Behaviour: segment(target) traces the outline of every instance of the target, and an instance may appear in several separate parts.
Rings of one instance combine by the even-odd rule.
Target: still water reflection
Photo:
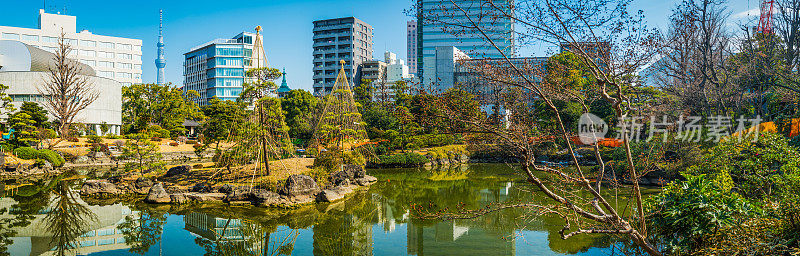
[[[414,218],[410,210],[412,204],[434,205],[438,207],[453,207],[464,204],[466,208],[484,207],[491,202],[546,201],[529,193],[530,187],[506,165],[473,165],[441,170],[394,169],[369,171],[380,180],[367,191],[361,191],[335,203],[313,205],[290,210],[271,210],[246,206],[206,205],[153,205],[115,200],[81,199],[73,192],[79,182],[57,178],[42,184],[21,187],[0,200],[0,255],[517,255],[560,255],[564,254],[605,255],[611,252],[611,247],[623,244],[605,236],[585,236],[564,241],[556,234],[561,227],[558,219],[544,217],[532,218],[522,209],[511,209],[468,220],[442,221],[425,221]]]

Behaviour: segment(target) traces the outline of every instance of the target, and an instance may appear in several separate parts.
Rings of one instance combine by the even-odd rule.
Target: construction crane
[[[760,17],[757,29],[757,33],[768,34],[773,34],[773,19],[772,15],[774,6],[774,0],[762,0],[760,6]]]

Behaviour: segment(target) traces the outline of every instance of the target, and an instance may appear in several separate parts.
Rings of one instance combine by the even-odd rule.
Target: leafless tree
[[[730,72],[728,60],[732,49],[732,35],[726,28],[728,14],[724,5],[726,0],[684,0],[674,8],[669,27],[661,41],[660,53],[663,58],[653,65],[660,71],[656,76],[660,85],[669,93],[675,96],[692,115],[710,116],[716,114],[727,114],[739,108],[742,102],[743,91],[732,82],[729,76]]]
[[[552,0],[525,0],[511,1],[489,0],[441,0],[436,8],[415,6],[424,23],[439,25],[446,31],[458,36],[482,38],[486,45],[496,50],[503,57],[477,65],[481,78],[493,83],[506,85],[502,90],[484,90],[495,95],[489,98],[495,102],[503,101],[503,105],[511,114],[507,125],[496,125],[491,118],[461,119],[473,132],[492,135],[510,149],[509,153],[521,159],[521,168],[528,181],[556,204],[550,205],[521,203],[455,213],[423,215],[450,218],[469,218],[512,207],[532,209],[536,214],[551,214],[562,217],[566,223],[560,233],[563,239],[583,234],[604,234],[625,236],[644,251],[652,255],[661,255],[656,246],[648,240],[642,197],[638,181],[642,173],[634,168],[628,134],[623,130],[622,135],[628,174],[631,182],[630,193],[615,194],[603,192],[603,181],[607,178],[606,168],[596,143],[593,147],[594,156],[598,161],[598,170],[593,173],[579,162],[572,139],[575,129],[566,126],[556,100],[566,100],[578,102],[585,112],[589,112],[589,100],[600,99],[608,103],[618,120],[634,112],[636,104],[629,94],[634,81],[629,78],[654,57],[657,35],[655,31],[646,27],[642,13],[629,13],[627,0],[562,1]],[[514,35],[519,44],[544,43],[573,53],[595,83],[583,88],[577,88],[565,81],[546,79],[542,66],[516,62],[509,51],[498,46],[497,40],[509,40],[495,36],[497,25],[510,20],[516,24]],[[548,134],[556,135],[550,140],[558,142],[570,160],[570,168],[552,167],[537,161],[541,138],[546,138],[538,121],[530,115],[534,101],[543,103],[556,125]],[[454,118],[459,106],[445,103],[442,118]]]
[[[55,117],[57,125],[58,131],[62,139],[69,134],[69,129],[75,121],[75,117],[98,98],[99,94],[94,88],[89,76],[84,75],[82,66],[75,60],[69,59],[69,55],[73,49],[67,42],[63,32],[59,39],[53,62],[49,66],[46,81],[38,90],[44,98],[43,106]]]

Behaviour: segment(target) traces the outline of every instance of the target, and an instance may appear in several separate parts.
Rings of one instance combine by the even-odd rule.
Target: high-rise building
[[[184,67],[184,91],[193,90],[199,93],[200,97],[196,102],[200,105],[206,105],[211,98],[216,97],[221,100],[236,100],[243,89],[246,77],[246,71],[256,67],[266,67],[265,58],[260,65],[253,62],[253,50],[256,33],[243,32],[230,39],[216,39],[193,48],[185,54]]]
[[[408,66],[411,74],[417,74],[417,42],[418,44],[417,37],[417,21],[407,21],[407,52]]]
[[[38,29],[0,26],[0,39],[19,41],[46,51],[55,52],[58,47],[59,38],[63,32],[66,42],[72,47],[71,58],[78,60],[96,70],[98,76],[115,80],[125,85],[142,82],[141,78],[142,70],[141,52],[142,41],[138,39],[133,39],[100,35],[96,35],[87,30],[82,30],[76,34],[77,28],[76,16],[47,13],[40,8]]]
[[[157,46],[157,59],[155,60],[155,64],[157,68],[157,84],[164,84],[164,75],[166,62],[165,57],[164,46],[165,46],[163,38],[163,11],[160,11],[159,34]]]
[[[418,5],[417,22],[417,71],[416,76],[420,78],[424,88],[439,87],[433,73],[436,73],[437,47],[455,47],[474,58],[501,58],[504,54],[510,57],[514,56],[514,22],[509,18],[503,18],[499,11],[481,5],[481,1],[469,0],[417,0]],[[480,24],[487,33],[489,41],[478,31],[474,31],[456,26],[450,26],[445,24],[457,24],[465,22],[467,16],[477,20],[480,16],[489,21]],[[513,14],[513,10],[510,5],[510,0],[495,0],[493,5],[508,9],[503,12]],[[467,14],[456,11],[442,11],[445,10],[465,10]],[[457,9],[454,4],[458,5],[462,9]],[[492,43],[498,47],[500,51],[495,48]]]
[[[373,49],[373,31],[370,25],[354,17],[340,18],[314,21],[313,35],[313,66],[314,94],[318,96],[325,95],[333,89],[338,73],[340,66],[340,59],[345,61],[344,67],[348,80],[352,81],[355,77],[357,69],[361,63],[372,59]]]

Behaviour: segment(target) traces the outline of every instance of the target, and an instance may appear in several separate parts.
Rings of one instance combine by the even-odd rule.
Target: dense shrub
[[[33,148],[29,147],[21,147],[14,150],[14,154],[19,158],[24,159],[41,159],[49,162],[55,167],[62,167],[65,161],[61,155],[54,151],[47,149],[37,150]]]
[[[800,172],[800,154],[797,149],[788,145],[788,141],[783,135],[772,133],[761,133],[756,143],[749,140],[740,141],[735,139],[720,143],[711,148],[698,165],[690,167],[686,172],[692,175],[707,174],[725,189],[733,189],[748,198],[762,198],[772,196],[775,191],[775,181],[782,178],[784,174],[796,173]]]
[[[187,140],[186,139],[185,144],[189,144],[192,145],[197,144],[197,141],[195,140]]]
[[[327,151],[322,151],[318,154],[314,160],[314,166],[326,171],[331,172],[339,169],[343,162],[340,152],[335,150],[329,150]]]
[[[46,160],[51,163],[54,167],[60,167],[64,165],[65,161],[63,157],[55,151],[47,149],[41,149],[43,150],[39,150],[40,158]]]
[[[103,139],[99,136],[95,135],[91,135],[87,137],[87,142],[89,143],[96,144],[103,143]]]
[[[79,142],[79,139],[76,137],[70,137],[66,139],[68,140],[66,141],[73,142]]]
[[[383,155],[379,156],[378,163],[384,166],[391,167],[416,167],[421,166],[430,161],[424,156],[418,153],[410,152],[411,153],[406,153],[391,155]]]
[[[753,208],[744,198],[720,186],[705,175],[694,176],[688,175],[685,181],[676,182],[664,187],[661,193],[645,201],[646,209],[651,215],[648,220],[653,228],[654,235],[664,242],[665,249],[670,252],[690,252],[700,250],[709,244],[708,238],[715,235],[720,229],[732,226],[745,219],[751,212]]]
[[[154,142],[159,142],[163,140],[159,137],[152,137],[150,140]]]
[[[14,150],[14,154],[19,158],[28,160],[33,159],[35,159],[39,157],[39,151],[33,148],[29,147],[19,147]]]

